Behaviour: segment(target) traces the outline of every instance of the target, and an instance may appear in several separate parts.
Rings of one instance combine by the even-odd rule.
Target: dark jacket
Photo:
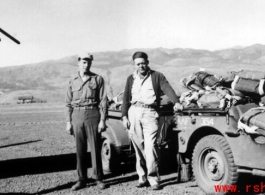
[[[156,97],[157,108],[159,108],[161,99],[160,98],[162,94],[162,90],[174,104],[177,102],[179,102],[179,99],[167,80],[163,74],[159,72],[153,70],[149,70],[151,71],[151,77],[154,90]],[[125,87],[123,100],[122,111],[122,116],[127,116],[128,118],[128,111],[131,105],[130,100],[131,102],[132,97],[131,92],[133,81],[133,75],[130,75],[127,79],[127,81]]]

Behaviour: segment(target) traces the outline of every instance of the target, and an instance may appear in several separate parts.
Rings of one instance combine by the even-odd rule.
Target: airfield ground
[[[119,174],[106,174],[105,182],[111,186],[104,190],[99,190],[93,182],[88,184],[86,188],[72,193],[70,189],[76,180],[76,171],[75,146],[73,138],[65,132],[64,108],[63,104],[50,104],[45,104],[0,105],[0,194],[52,194],[56,195],[61,194],[70,194],[75,195],[79,194],[126,195],[160,194],[167,195],[200,195],[204,194],[196,184],[196,182],[178,183],[175,181],[177,176],[174,165],[167,160],[166,156],[161,162],[161,184],[164,190],[158,191],[153,191],[148,187],[139,189],[135,187],[138,178],[135,169],[135,159],[129,156],[127,164],[122,164]],[[89,164],[88,173],[92,164]],[[88,152],[88,159],[90,157]]]

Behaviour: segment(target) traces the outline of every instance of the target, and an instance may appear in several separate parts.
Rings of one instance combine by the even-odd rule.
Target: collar
[[[136,69],[133,73],[133,78],[135,79],[137,76],[140,77]],[[151,70],[150,67],[147,73],[144,77],[144,78],[148,77],[151,73]]]
[[[81,79],[82,80],[81,76],[79,70],[76,74],[75,73],[73,78],[74,80],[77,79]],[[90,71],[89,74],[86,75],[88,79],[89,81],[93,75]]]

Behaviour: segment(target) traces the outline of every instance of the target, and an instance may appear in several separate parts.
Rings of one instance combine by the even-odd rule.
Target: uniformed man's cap
[[[88,52],[85,52],[80,54],[79,53],[78,60],[82,59],[87,60],[88,60],[92,61],[93,59],[93,55]]]
[[[136,51],[133,55],[132,59],[135,60],[137,58],[142,58],[146,60],[148,60],[148,55],[146,53],[139,51],[137,53]]]

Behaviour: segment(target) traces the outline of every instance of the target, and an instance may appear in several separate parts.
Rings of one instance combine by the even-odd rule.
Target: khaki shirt
[[[84,82],[81,78],[79,72],[71,78],[67,87],[65,99],[66,105],[66,121],[70,121],[72,120],[71,115],[74,107],[87,106],[94,106],[99,107],[100,114],[101,116],[101,120],[105,120],[106,119],[107,111],[107,95],[104,80],[102,77],[96,74],[91,72],[88,76],[86,80]]]

